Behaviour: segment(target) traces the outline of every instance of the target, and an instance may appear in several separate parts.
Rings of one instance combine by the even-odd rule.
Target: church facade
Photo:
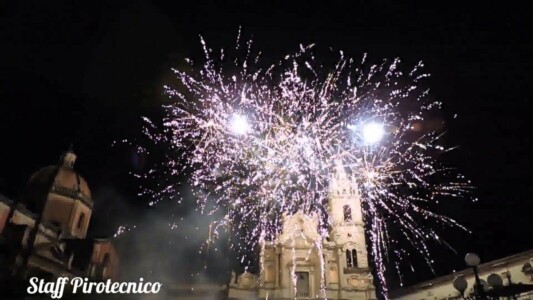
[[[372,276],[369,267],[363,221],[360,196],[353,177],[348,175],[340,164],[330,180],[328,203],[328,210],[330,219],[329,238],[325,239],[319,231],[319,215],[310,215],[300,212],[290,215],[284,215],[281,233],[273,241],[261,241],[260,274],[256,275],[246,272],[237,276],[233,273],[228,292],[229,299],[340,299],[353,300],[376,299]]]

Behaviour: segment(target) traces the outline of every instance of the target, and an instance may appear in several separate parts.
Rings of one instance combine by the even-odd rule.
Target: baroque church
[[[8,283],[13,291],[19,283],[24,288],[27,284],[27,279],[36,276],[51,282],[58,277],[86,277],[97,281],[117,278],[118,255],[110,239],[91,238],[87,236],[93,205],[90,189],[86,181],[74,168],[76,156],[70,149],[62,155],[58,164],[43,168],[32,175],[22,196],[15,201],[0,195],[0,261],[2,265],[0,272],[0,282]]]
[[[301,212],[284,216],[282,232],[273,240],[261,242],[260,275],[245,272],[237,276],[233,274],[229,286],[228,295],[230,299],[340,299],[353,300],[376,299],[375,289],[372,276],[369,268],[363,222],[360,196],[353,177],[346,173],[342,165],[338,165],[335,173],[331,175],[328,202],[328,209],[331,221],[328,238],[324,240],[319,231],[319,220],[317,215],[307,215]]]

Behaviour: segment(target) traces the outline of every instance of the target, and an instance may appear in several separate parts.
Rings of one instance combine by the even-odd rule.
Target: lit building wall
[[[452,284],[453,280],[458,276],[462,276],[468,281],[468,288],[465,293],[465,295],[472,293],[475,279],[472,269],[467,269],[456,273],[444,276],[393,292],[390,297],[395,300],[431,300],[454,299],[462,299],[459,292],[455,290]],[[513,283],[533,284],[533,272],[530,267],[533,263],[533,249],[522,253],[478,265],[480,279],[487,281],[487,277],[491,274],[497,274],[501,276],[505,285],[509,285],[508,278],[508,273]],[[533,293],[525,293],[516,299],[524,299],[533,300]]]

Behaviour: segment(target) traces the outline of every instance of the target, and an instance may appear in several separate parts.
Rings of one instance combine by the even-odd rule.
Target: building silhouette
[[[0,225],[1,271],[0,288],[15,294],[24,292],[28,285],[28,278],[35,277],[53,282],[57,277],[87,277],[93,280],[115,279],[117,275],[118,257],[111,240],[87,237],[93,206],[91,192],[86,181],[74,168],[76,156],[71,149],[62,154],[58,164],[42,168],[32,175],[20,199],[16,201],[0,195]]]

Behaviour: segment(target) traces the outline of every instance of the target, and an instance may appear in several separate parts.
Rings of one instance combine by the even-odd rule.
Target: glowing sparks
[[[244,116],[237,114],[233,114],[231,118],[230,125],[231,131],[238,135],[243,135],[249,132],[250,130],[250,126],[247,120]]]
[[[411,129],[440,108],[440,102],[431,101],[427,91],[418,85],[428,74],[422,73],[422,62],[407,74],[399,70],[399,59],[374,65],[360,64],[342,54],[334,67],[327,68],[316,62],[310,46],[300,48],[301,50],[266,68],[262,68],[248,41],[246,54],[229,60],[222,55],[218,60],[202,39],[207,62],[197,69],[191,62],[194,71],[174,70],[182,86],[172,88],[166,87],[167,93],[176,100],[166,107],[165,134],[160,134],[148,120],[146,134],[155,141],[169,144],[168,162],[159,170],[169,179],[183,172],[190,174],[190,184],[201,208],[208,214],[221,213],[225,216],[213,225],[213,233],[222,227],[243,233],[241,243],[233,246],[251,248],[262,238],[278,234],[283,214],[299,211],[318,215],[325,228],[330,221],[326,208],[330,175],[339,160],[354,179],[360,192],[364,218],[370,230],[370,249],[379,279],[385,288],[385,260],[391,253],[401,260],[407,251],[393,251],[402,237],[430,262],[427,241],[442,241],[433,229],[419,224],[419,217],[432,220],[441,225],[459,226],[452,220],[429,211],[428,205],[442,198],[462,196],[469,188],[468,181],[439,164],[434,156],[447,150],[440,143],[438,132],[419,132]],[[163,194],[175,196],[178,188],[171,183],[154,193],[156,202]],[[234,72],[225,72],[225,62],[231,61]]]
[[[384,132],[383,125],[375,122],[370,122],[372,123],[365,124],[363,128],[363,137],[365,144],[370,145],[371,145],[375,144],[381,140],[384,134]]]

